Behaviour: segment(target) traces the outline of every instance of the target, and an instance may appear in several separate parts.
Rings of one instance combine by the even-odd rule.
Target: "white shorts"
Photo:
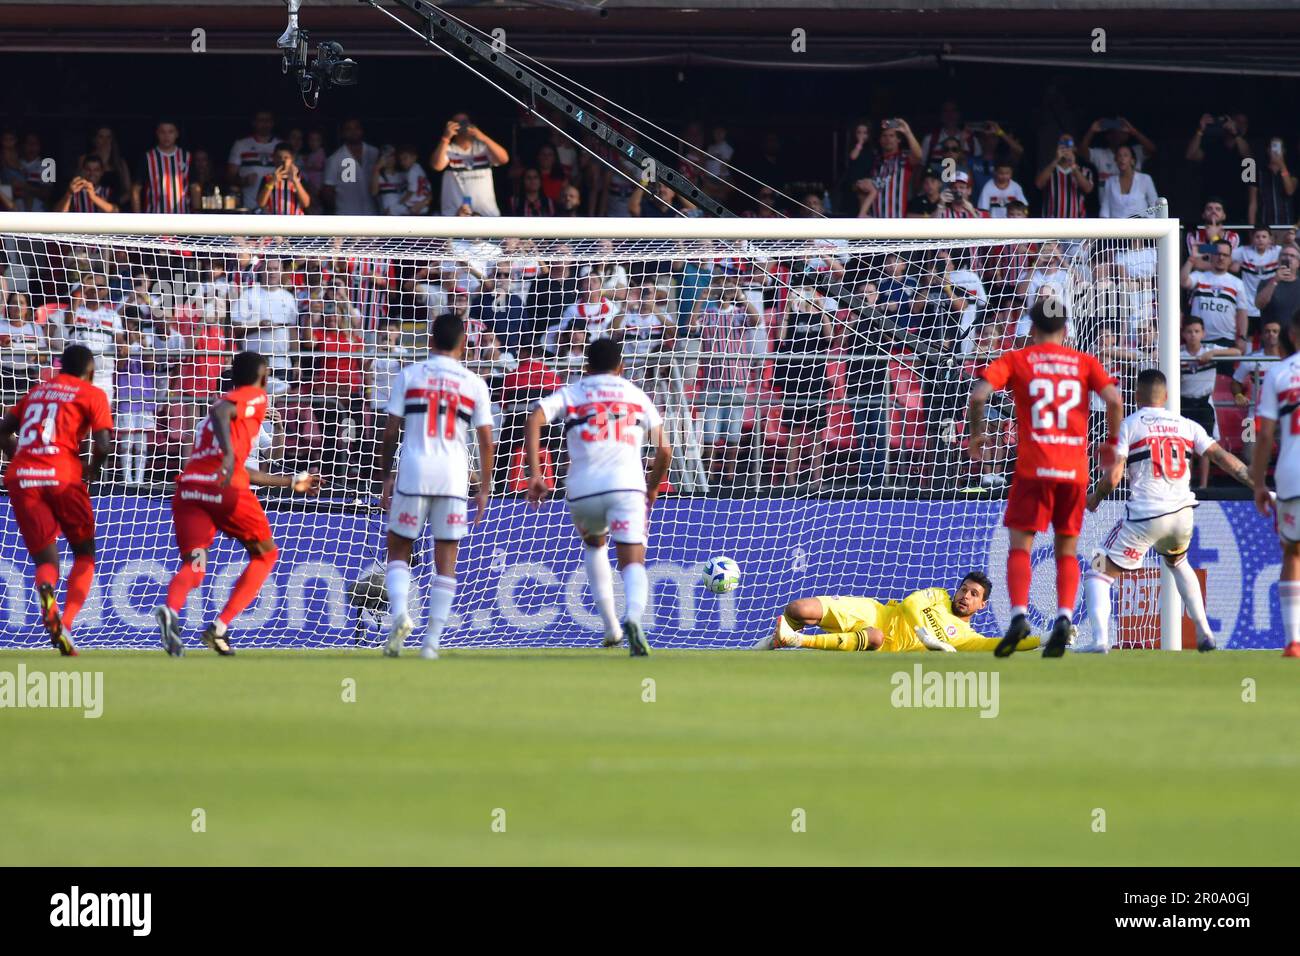
[[[1282,541],[1290,543],[1300,542],[1300,497],[1287,500],[1278,499],[1275,503],[1278,533]]]
[[[413,540],[419,538],[426,526],[431,528],[434,541],[459,541],[468,533],[467,501],[461,498],[442,496],[408,496],[395,492],[390,506],[388,528],[391,532]]]
[[[1187,507],[1174,513],[1144,520],[1120,519],[1103,541],[1102,546],[1106,557],[1116,565],[1126,570],[1134,570],[1140,567],[1148,551],[1154,548],[1160,555],[1177,554],[1186,550],[1191,542],[1194,528],[1193,507]]]
[[[569,509],[575,525],[581,535],[603,535],[608,533],[617,544],[645,544],[647,539],[647,514],[645,493],[637,491],[611,491],[569,501]]]

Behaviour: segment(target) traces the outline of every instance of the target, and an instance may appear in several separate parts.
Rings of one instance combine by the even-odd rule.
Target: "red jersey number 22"
[[[1029,396],[1035,400],[1031,409],[1031,426],[1034,431],[1052,429],[1063,431],[1067,428],[1069,413],[1082,403],[1082,386],[1079,381],[1072,379],[1059,380],[1039,378],[1030,381],[1028,388]]]

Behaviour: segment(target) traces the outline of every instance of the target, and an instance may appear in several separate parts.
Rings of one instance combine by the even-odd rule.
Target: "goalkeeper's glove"
[[[927,628],[918,624],[914,629],[917,637],[927,649],[934,651],[949,652],[956,652],[956,648],[945,642],[931,636]]]

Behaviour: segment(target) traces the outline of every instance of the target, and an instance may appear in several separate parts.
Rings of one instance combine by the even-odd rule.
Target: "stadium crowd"
[[[730,250],[682,250],[675,259],[640,259],[611,244],[581,251],[514,240],[449,244],[441,258],[364,253],[341,241],[334,255],[300,254],[250,241],[222,251],[21,245],[8,236],[0,266],[0,391],[7,402],[27,388],[68,341],[87,343],[100,358],[97,382],[111,395],[117,420],[116,479],[131,487],[170,479],[233,351],[253,348],[272,358],[274,404],[259,455],[317,466],[335,487],[364,488],[371,479],[369,455],[393,373],[426,349],[431,319],[449,310],[464,315],[471,331],[470,360],[492,383],[504,440],[499,479],[510,491],[522,488],[522,414],[529,402],[580,372],[584,343],[608,334],[623,339],[630,377],[698,423],[700,487],[822,490],[828,486],[946,488],[965,478],[992,488],[1004,483],[1016,440],[1010,417],[1002,418],[993,460],[978,469],[963,460],[961,417],[971,374],[993,355],[1027,339],[1027,310],[1039,299],[1057,297],[1075,312],[1074,340],[1100,357],[1125,385],[1155,357],[1155,251],[1139,244],[1043,242],[867,254],[828,242],[805,254],[771,258]],[[135,163],[110,129],[95,129],[71,179],[51,181],[39,135],[0,131],[0,210],[174,213],[215,210],[291,214],[491,216],[693,216],[699,210],[663,183],[637,188],[641,168],[593,140],[582,150],[543,124],[506,131],[522,162],[463,112],[452,115],[428,156],[413,144],[372,145],[359,119],[345,120],[336,146],[318,129],[277,131],[275,116],[261,111],[219,164],[205,149],[187,147],[175,123],[159,122],[153,146]],[[751,216],[1120,217],[1149,214],[1159,190],[1144,168],[1158,146],[1125,118],[1100,118],[1083,131],[1060,131],[1053,155],[1038,169],[1027,167],[1022,143],[998,122],[968,123],[950,101],[922,136],[902,117],[855,124],[840,183],[830,186],[801,177],[773,135],[754,157],[733,150],[725,127],[691,123],[682,132],[681,175],[722,204]],[[1286,319],[1300,306],[1300,249],[1295,243],[1294,178],[1283,138],[1252,144],[1246,115],[1202,115],[1185,144],[1163,144],[1200,168],[1207,191],[1199,225],[1186,231],[1183,400],[1186,408],[1234,449],[1263,365],[1233,358],[1284,352]],[[1242,180],[1242,159],[1261,159],[1254,183]]]

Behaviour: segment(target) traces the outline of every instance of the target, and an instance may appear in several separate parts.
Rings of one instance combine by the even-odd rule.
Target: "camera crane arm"
[[[486,39],[425,0],[390,0],[422,18],[424,28],[422,36],[430,46],[445,46],[477,62],[471,68],[490,76],[496,82],[522,89],[526,94],[526,109],[538,116],[535,106],[539,99],[553,106],[559,113],[608,145],[639,168],[654,183],[662,182],[708,215],[733,218],[733,213],[665,162],[658,160],[583,105],[574,102],[528,68],[510,56],[503,46]],[[359,0],[380,10],[379,0]],[[292,10],[301,0],[286,0]]]

